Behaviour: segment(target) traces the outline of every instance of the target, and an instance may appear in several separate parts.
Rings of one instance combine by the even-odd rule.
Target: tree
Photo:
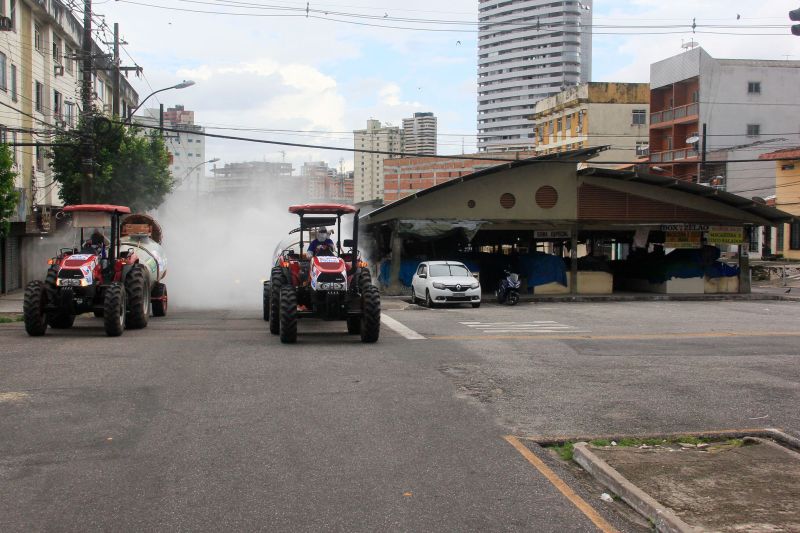
[[[19,195],[15,187],[15,181],[17,174],[12,170],[13,166],[13,161],[11,151],[6,144],[0,144],[0,237],[6,237],[10,226],[9,221],[12,214],[16,211]]]
[[[105,203],[129,206],[134,211],[144,211],[158,207],[174,186],[174,181],[169,171],[169,155],[162,136],[155,130],[147,132],[137,127],[113,123],[101,115],[93,115],[91,132],[94,143],[94,175],[91,183],[92,197],[90,201],[94,203]],[[86,122],[82,121],[76,129],[57,135],[51,162],[55,180],[60,184],[60,198],[67,204],[81,203],[81,186],[83,178],[81,137],[87,130]]]

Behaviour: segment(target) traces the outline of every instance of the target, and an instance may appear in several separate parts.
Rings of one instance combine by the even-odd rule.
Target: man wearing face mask
[[[327,229],[323,227],[320,227],[317,232],[316,238],[310,242],[308,249],[309,255],[313,256],[318,255],[318,248],[321,246],[327,249],[325,255],[333,255],[334,242],[329,238],[329,234]]]

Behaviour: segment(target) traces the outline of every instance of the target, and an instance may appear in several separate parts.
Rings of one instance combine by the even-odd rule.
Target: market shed
[[[632,171],[577,167],[600,149],[586,149],[505,163],[434,186],[363,215],[362,222],[375,239],[381,279],[388,290],[400,292],[408,283],[418,262],[427,259],[458,259],[480,274],[483,288],[491,290],[505,267],[515,269],[527,280],[527,292],[542,294],[607,294],[613,291],[641,291],[671,293],[749,292],[748,237],[753,227],[769,226],[791,220],[793,216],[753,200],[689,182]],[[733,246],[738,263],[722,262]]]

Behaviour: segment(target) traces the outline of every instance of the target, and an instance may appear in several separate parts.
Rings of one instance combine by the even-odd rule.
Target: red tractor
[[[297,319],[313,317],[328,320],[346,320],[348,333],[360,335],[362,342],[373,343],[378,340],[380,331],[380,293],[372,283],[367,264],[361,260],[357,245],[358,233],[358,209],[352,206],[339,204],[307,204],[291,206],[288,211],[300,217],[300,227],[292,233],[299,232],[299,242],[278,251],[270,279],[264,283],[264,318],[269,321],[270,332],[279,336],[282,343],[295,343],[297,338]],[[304,250],[304,232],[331,226],[337,226],[337,242],[332,246],[324,244],[317,246],[313,252]],[[341,240],[342,216],[353,214],[353,239]]]
[[[96,317],[102,317],[107,336],[120,336],[125,328],[138,329],[146,327],[151,310],[155,316],[165,316],[167,307],[166,287],[160,281],[166,272],[166,262],[160,252],[160,247],[145,234],[131,235],[123,239],[121,235],[121,218],[132,212],[125,206],[87,204],[66,206],[62,211],[72,216],[72,224],[80,238],[72,248],[61,248],[57,256],[51,259],[45,280],[32,281],[26,287],[23,306],[25,329],[30,336],[43,336],[48,326],[57,329],[71,328],[78,314],[93,312]],[[103,232],[104,228],[110,230],[108,239]],[[144,215],[131,215],[139,218],[150,219]],[[130,227],[139,228],[147,225],[137,224]]]

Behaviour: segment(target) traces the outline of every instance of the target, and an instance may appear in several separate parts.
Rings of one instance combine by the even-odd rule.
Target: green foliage
[[[574,456],[574,448],[572,442],[566,442],[562,445],[555,445],[551,447],[559,456],[563,460],[568,461],[572,461]]]
[[[144,211],[158,207],[174,186],[174,181],[169,172],[169,155],[162,137],[158,132],[152,131],[148,133],[134,126],[128,127],[112,123],[103,117],[96,114],[91,121],[94,144],[94,176],[91,187],[92,196],[89,201],[93,203],[108,203],[128,206],[134,211]],[[82,122],[77,129],[60,134],[56,140],[57,144],[64,143],[68,146],[54,146],[51,164],[55,179],[61,186],[60,196],[65,204],[81,203],[81,185],[83,180],[81,136],[88,128]]]
[[[10,227],[9,220],[12,214],[16,211],[19,195],[15,187],[15,183],[16,173],[12,170],[13,166],[12,152],[7,145],[3,144],[0,147],[0,237],[6,236]]]

